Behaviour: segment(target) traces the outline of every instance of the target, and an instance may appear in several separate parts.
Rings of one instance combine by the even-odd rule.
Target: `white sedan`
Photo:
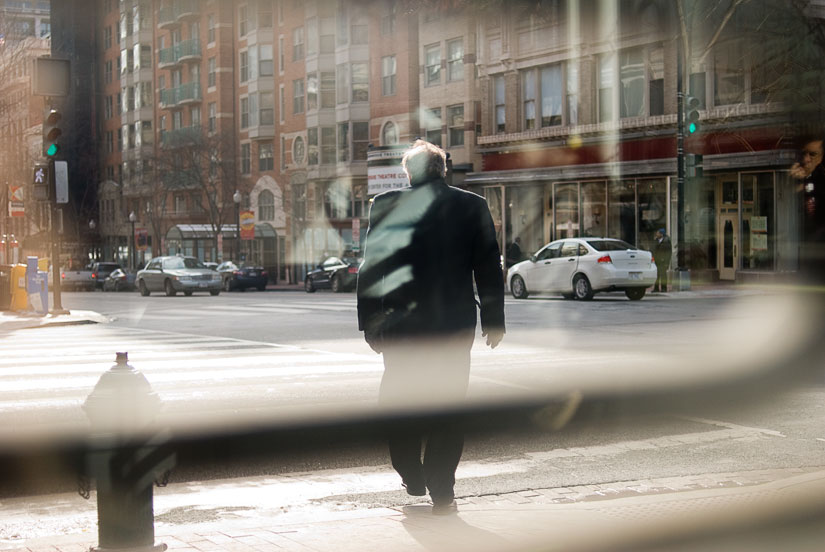
[[[630,300],[639,300],[643,298],[647,288],[656,283],[657,269],[651,252],[637,249],[628,243],[618,239],[589,237],[563,239],[552,242],[542,248],[528,260],[516,264],[507,271],[507,283],[514,297],[525,298],[532,293],[560,293],[566,298],[590,300],[596,292],[613,291],[624,291]]]

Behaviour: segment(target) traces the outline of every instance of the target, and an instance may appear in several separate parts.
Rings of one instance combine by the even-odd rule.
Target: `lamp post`
[[[240,263],[240,229],[239,210],[241,199],[241,194],[237,189],[233,195],[233,200],[235,204],[235,209],[236,235],[236,248],[233,261]]]
[[[130,270],[134,270],[134,255],[135,245],[134,230],[135,222],[137,218],[133,210],[129,215],[129,221],[131,224],[131,232],[129,254],[129,266]]]
[[[89,219],[88,226],[90,231],[90,242],[93,241],[93,237],[91,236],[94,232],[96,227],[96,223],[93,219]],[[92,260],[97,260],[97,257],[95,249],[91,243],[90,244],[90,248],[91,252]]]

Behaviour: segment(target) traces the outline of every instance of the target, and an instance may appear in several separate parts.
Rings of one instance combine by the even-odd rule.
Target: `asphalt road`
[[[804,326],[805,310],[791,298],[754,293],[737,296],[707,294],[654,296],[632,303],[622,295],[602,295],[587,303],[551,298],[506,301],[508,333],[499,349],[490,352],[478,339],[474,348],[470,398],[482,400],[516,399],[544,393],[556,400],[552,408],[528,421],[523,430],[512,434],[470,435],[462,465],[471,466],[461,481],[464,493],[499,493],[528,488],[543,488],[728,471],[821,465],[825,446],[825,382],[821,377],[800,382],[800,387],[780,392],[766,391],[757,402],[676,407],[641,417],[585,400],[568,421],[558,417],[565,406],[575,407],[577,397],[688,385],[746,377],[777,366],[800,339],[798,326]],[[252,291],[209,296],[144,298],[135,293],[66,293],[63,302],[67,308],[95,310],[112,318],[111,324],[70,329],[72,340],[92,339],[95,331],[160,341],[173,352],[180,349],[213,358],[217,347],[234,353],[220,353],[228,378],[215,382],[165,383],[161,373],[180,374],[197,368],[159,360],[135,361],[151,378],[158,377],[157,390],[173,404],[171,411],[198,412],[198,404],[227,402],[236,410],[255,409],[272,399],[256,380],[245,380],[240,368],[255,369],[260,346],[316,357],[316,364],[303,370],[269,374],[284,401],[297,408],[315,405],[372,404],[380,377],[380,358],[368,349],[356,328],[354,294]],[[240,458],[234,463],[183,465],[175,476],[182,478],[208,478],[362,466],[387,466],[383,446],[356,446],[276,457]],[[398,495],[364,495],[362,500],[375,503],[398,500]],[[154,349],[162,357],[166,349]]]

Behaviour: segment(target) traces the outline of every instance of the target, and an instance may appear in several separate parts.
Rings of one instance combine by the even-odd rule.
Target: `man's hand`
[[[800,163],[796,163],[790,168],[789,173],[792,178],[799,179],[803,179],[808,176],[805,169]]]
[[[377,335],[370,332],[365,332],[364,336],[366,341],[372,350],[379,354],[383,351],[382,342],[381,337]]]
[[[482,337],[486,336],[486,344],[493,349],[497,347],[501,341],[505,332],[503,330],[495,329],[495,330],[482,331]]]

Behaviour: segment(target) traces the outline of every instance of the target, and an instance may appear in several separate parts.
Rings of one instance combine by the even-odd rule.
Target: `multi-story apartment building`
[[[339,0],[220,2],[216,0],[101,0],[100,37],[102,185],[99,205],[105,255],[122,257],[129,251],[132,225],[145,234],[143,256],[170,252],[196,255],[207,261],[236,256],[265,266],[280,280],[301,281],[304,267],[328,255],[361,248],[368,209],[368,151],[407,144],[419,136],[440,144],[450,153],[452,183],[484,194],[492,209],[503,248],[518,236],[527,251],[559,237],[595,234],[621,238],[647,248],[656,229],[664,227],[679,241],[676,135],[678,116],[677,56],[680,46],[688,51],[683,89],[702,101],[702,131],[685,141],[688,153],[704,154],[704,177],[685,182],[683,232],[690,255],[673,263],[720,278],[794,270],[799,206],[784,172],[792,161],[786,88],[778,90],[756,52],[771,60],[770,37],[757,32],[758,20],[772,15],[770,2],[757,2],[718,20],[720,27],[701,25],[687,13],[688,41],[669,2],[644,3],[642,9],[592,1],[543,3],[539,9],[504,10],[458,2],[419,7],[388,0],[360,2]],[[241,241],[237,223],[251,213],[255,231]]]

